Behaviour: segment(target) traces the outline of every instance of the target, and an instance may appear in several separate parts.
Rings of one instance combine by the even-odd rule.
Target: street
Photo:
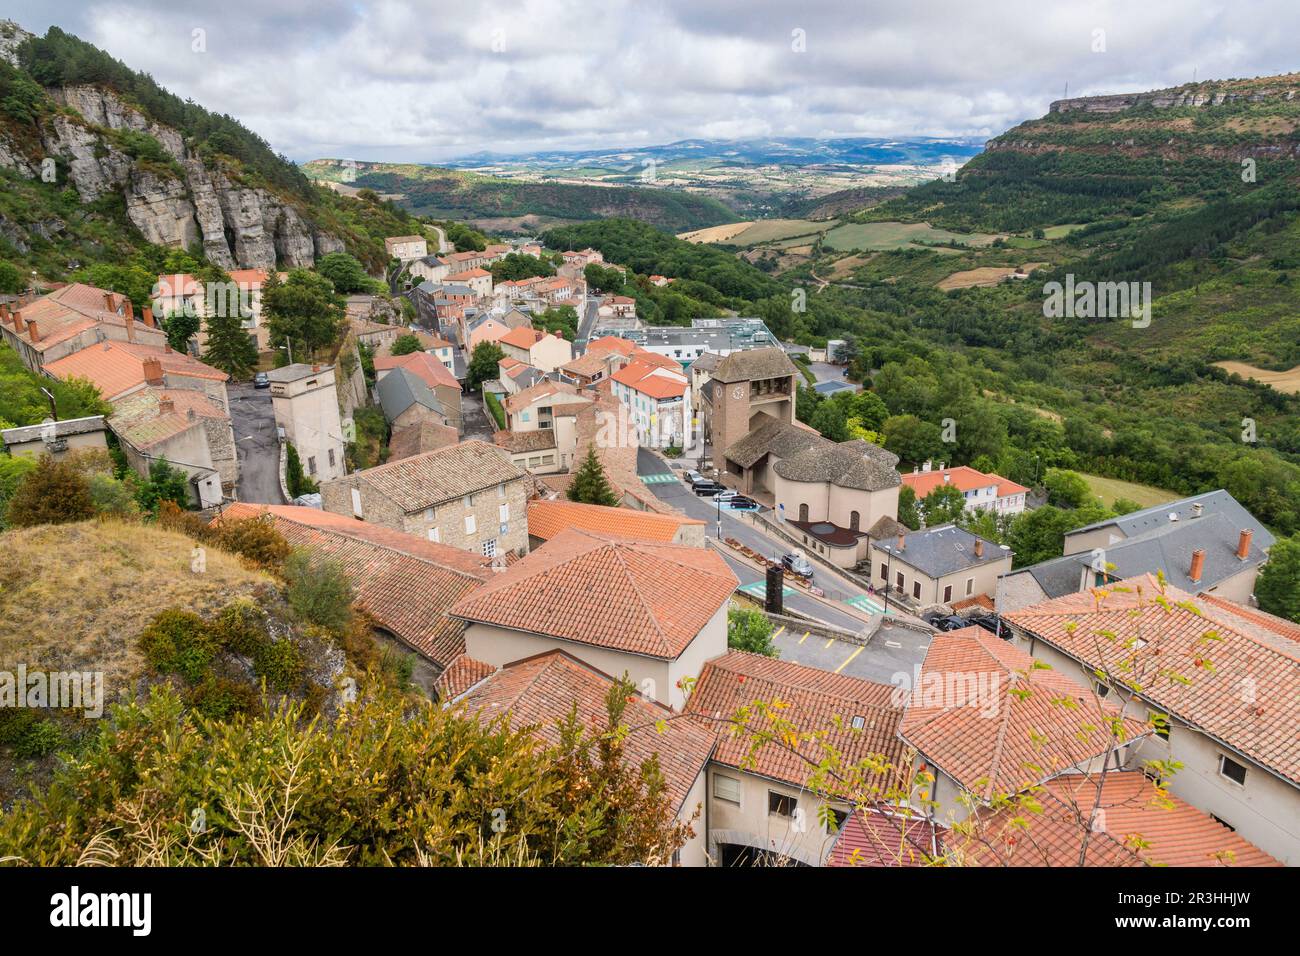
[[[230,411],[239,466],[239,474],[236,490],[238,500],[251,503],[284,504],[279,481],[279,445],[269,389],[257,390],[249,383],[228,383],[227,390],[230,402]]]

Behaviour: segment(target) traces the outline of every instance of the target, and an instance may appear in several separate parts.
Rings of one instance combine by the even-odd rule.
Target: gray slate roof
[[[5,444],[15,445],[44,439],[47,429],[53,427],[53,437],[57,439],[73,435],[83,434],[106,430],[105,416],[100,415],[70,419],[66,419],[55,422],[47,420],[41,424],[9,428],[0,433]]]
[[[437,415],[445,419],[445,410],[434,394],[420,378],[404,368],[398,367],[385,374],[379,381],[377,387],[380,404],[388,420],[393,421],[415,403],[432,411]]]
[[[1111,526],[1128,538],[1193,519],[1193,505],[1202,504],[1203,516],[1222,513],[1238,531],[1247,528],[1254,529],[1254,540],[1265,550],[1270,549],[1276,538],[1227,491],[1219,489],[1101,521],[1073,530],[1070,535]],[[1178,515],[1178,522],[1170,522],[1169,514]],[[1236,536],[1234,532],[1233,545],[1235,550]]]
[[[788,424],[770,416],[764,416],[767,420],[727,448],[724,453],[726,457],[743,467],[750,467],[766,454],[770,453],[784,460],[821,443],[832,444],[818,434],[792,424]]]
[[[901,477],[895,468],[899,460],[896,455],[868,442],[858,439],[835,445],[824,439],[825,444],[810,447],[792,457],[781,460],[775,466],[776,473],[787,480],[807,482],[828,482],[844,488],[873,491],[901,485]]]
[[[1012,551],[1003,549],[996,543],[979,537],[954,525],[948,524],[909,533],[905,538],[905,548],[899,552],[896,541],[876,543],[875,548],[893,555],[903,562],[921,571],[933,579],[966,569],[1000,561],[1013,555]],[[975,544],[976,540],[984,540],[983,555],[980,559],[975,556]]]
[[[797,374],[796,368],[781,348],[763,348],[737,351],[731,353],[722,360],[713,374],[713,378],[725,383],[740,382],[775,378]]]

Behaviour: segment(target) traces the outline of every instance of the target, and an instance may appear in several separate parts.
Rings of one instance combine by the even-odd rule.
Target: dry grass
[[[236,597],[249,595],[272,579],[242,566],[236,557],[210,547],[204,550],[205,570],[192,571],[194,540],[150,525],[113,521],[90,521],[77,524],[39,527],[6,532],[0,538],[0,669],[11,670],[22,662],[28,669],[103,671],[106,702],[116,700],[142,672],[143,662],[135,638],[157,612],[174,606],[208,617]]]
[[[678,234],[677,238],[694,243],[701,243],[724,242],[738,235],[755,224],[752,220],[715,226]]]
[[[1240,361],[1222,361],[1214,364],[1230,373],[1235,373],[1248,380],[1253,379],[1278,391],[1294,394],[1300,394],[1300,365],[1285,371],[1271,371],[1259,368]]]
[[[953,273],[938,282],[936,287],[944,291],[969,287],[992,286],[1015,274],[1016,270],[1010,267],[981,267]],[[1023,265],[1021,269],[1027,274],[1046,264],[1042,262],[1034,262]]]

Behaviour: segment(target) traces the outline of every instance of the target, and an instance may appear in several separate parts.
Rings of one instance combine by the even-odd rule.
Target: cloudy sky
[[[1300,68],[1300,4],[1292,0],[1124,0],[1120,2],[1061,2],[1057,0],[840,0],[461,0],[455,3],[377,0],[7,0],[4,11],[29,30],[42,33],[52,24],[73,32],[208,108],[234,115],[296,161],[327,157],[396,161],[436,161],[477,152],[652,145],[689,137],[832,136],[991,136],[1044,110],[1068,85],[1071,95],[1164,87],[1192,79],[1279,74]]]

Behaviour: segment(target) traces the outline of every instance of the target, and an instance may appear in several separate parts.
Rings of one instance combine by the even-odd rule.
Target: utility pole
[[[40,386],[40,391],[45,395],[49,402],[53,419],[56,423],[59,420],[56,401],[54,394],[49,390],[42,386]]]

